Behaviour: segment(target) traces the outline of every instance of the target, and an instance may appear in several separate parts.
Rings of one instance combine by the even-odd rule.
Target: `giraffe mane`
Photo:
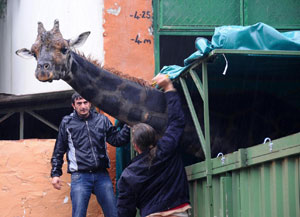
[[[127,74],[125,74],[119,71],[114,69],[114,68],[107,67],[103,67],[101,66],[101,62],[99,60],[95,59],[90,55],[86,56],[84,53],[77,50],[75,50],[76,53],[85,59],[99,68],[102,68],[118,76],[125,79],[130,80],[139,84],[146,87],[152,87],[150,83],[147,81],[141,78],[134,77]]]

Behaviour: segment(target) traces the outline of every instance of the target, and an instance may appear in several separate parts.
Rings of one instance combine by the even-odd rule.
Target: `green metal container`
[[[285,0],[284,2],[279,0],[233,0],[229,1],[223,0],[161,0],[153,1],[157,22],[156,22],[159,31],[199,31],[207,29],[213,30],[214,27],[224,25],[251,25],[261,21],[278,29],[300,29],[300,1],[294,0]]]
[[[161,36],[200,36],[208,37],[213,35],[214,29],[216,27],[226,25],[235,25],[246,26],[261,22],[265,23],[281,31],[295,30],[300,29],[300,0],[245,0],[194,0],[155,0],[153,3],[153,17],[155,56],[155,68],[157,74],[160,70],[161,54],[161,50],[165,49],[161,43]]]
[[[206,161],[186,167],[190,188],[192,211],[192,217],[300,217],[300,132],[271,141],[248,148],[241,149],[230,154],[211,159],[210,154],[210,119],[209,94],[212,89],[219,91],[230,91],[239,87],[255,90],[258,86],[265,92],[273,91],[272,94],[288,97],[292,96],[294,105],[299,105],[300,100],[298,95],[289,95],[300,82],[292,79],[284,84],[280,80],[264,82],[274,72],[283,75],[287,72],[297,73],[299,68],[300,52],[278,51],[261,51],[215,50],[205,59],[199,61],[189,68],[178,80],[184,92],[202,146],[206,154]],[[300,29],[300,0],[281,1],[277,0],[234,0],[230,1],[220,0],[158,0],[153,2],[156,74],[160,71],[162,59],[169,55],[165,50],[173,45],[164,46],[162,36],[165,42],[169,42],[168,38],[177,37],[178,41],[175,45],[180,43],[180,38],[190,38],[192,44],[196,36],[209,37],[213,35],[215,27],[226,25],[238,25],[245,26],[254,24],[258,22],[262,22],[272,26],[280,31],[295,30]],[[233,62],[239,64],[236,68],[235,72],[243,71],[247,67],[247,74],[259,70],[258,77],[262,74],[266,75],[265,79],[253,81],[248,79],[241,81],[238,77],[228,82],[225,78],[223,83],[209,83],[210,63],[216,56],[224,54],[229,60],[229,69]],[[203,101],[204,130],[200,126],[198,118],[195,114],[195,110],[190,93],[190,81],[187,81],[187,77],[191,78]],[[220,61],[215,70],[222,72],[224,68],[224,62]],[[279,83],[285,88],[282,89],[271,89]],[[162,50],[167,54],[162,58]],[[184,51],[175,50],[179,53]]]
[[[300,210],[299,201],[300,195],[299,191],[300,177],[300,133],[273,141],[273,146],[271,152],[269,143],[260,145],[245,149],[226,155],[225,158],[220,157],[212,160],[212,186],[207,186],[206,167],[205,162],[186,167],[190,186],[190,191],[193,210],[192,217],[203,217],[207,216],[222,217],[295,217],[300,216]],[[209,213],[210,206],[209,202],[208,188],[212,188],[212,214]]]
[[[300,133],[296,133],[273,141],[266,137],[264,144],[242,149],[224,156],[220,153],[219,157],[211,159],[210,154],[210,139],[208,99],[208,94],[210,90],[208,87],[208,78],[207,74],[211,73],[208,69],[207,65],[217,55],[226,54],[232,68],[234,64],[245,64],[254,58],[258,57],[256,66],[259,74],[264,73],[268,78],[268,73],[282,73],[287,76],[288,70],[298,70],[299,64],[293,66],[292,62],[297,63],[299,60],[300,52],[296,51],[276,51],[214,50],[209,54],[207,58],[200,60],[188,69],[180,79],[179,79],[186,94],[186,98],[189,103],[190,110],[199,135],[199,139],[206,154],[206,161],[202,162],[186,167],[189,182],[193,217],[293,217],[300,216],[300,193],[299,189],[300,183]],[[185,79],[187,74],[191,74],[192,79],[195,83],[204,102],[204,134],[199,124],[198,118],[195,114]],[[272,64],[279,63],[287,68],[276,66],[282,69],[273,68],[268,70],[262,66],[268,63]],[[219,82],[217,87],[224,91],[238,81],[231,81],[231,85],[222,87]],[[262,91],[272,91],[270,86],[266,87],[262,85]],[[202,80],[198,77],[197,68],[201,68]],[[275,94],[282,94],[282,92],[273,87]],[[248,65],[248,68],[253,74],[255,69]],[[290,87],[296,88],[291,79]],[[290,57],[291,62],[286,61]],[[245,85],[251,89],[251,85]],[[293,61],[291,57],[296,57]],[[257,82],[251,81],[252,84]],[[292,65],[291,69],[288,65]]]

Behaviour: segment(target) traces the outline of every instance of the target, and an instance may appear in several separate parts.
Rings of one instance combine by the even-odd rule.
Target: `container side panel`
[[[249,198],[251,191],[250,193],[249,186],[249,182],[250,180],[248,178],[248,171],[246,170],[241,170],[240,175],[240,183],[241,189],[240,187],[241,201],[241,216],[245,217],[249,217]]]
[[[270,212],[271,212],[271,198],[270,193],[271,195],[270,184],[271,180],[270,179],[270,168],[269,163],[263,163],[260,169],[261,176],[260,178],[262,189],[261,194],[262,200],[261,198],[262,203],[262,207],[261,214],[262,217],[268,217]]]
[[[262,22],[275,27],[284,28],[300,28],[300,15],[299,11],[300,7],[300,1],[294,0],[285,0],[284,2],[281,0],[254,0],[252,1],[248,1],[247,8],[248,6],[247,13],[248,21],[247,25],[251,25],[258,22]]]
[[[232,201],[233,217],[237,217],[240,216],[241,205],[240,204],[240,178],[239,171],[233,171],[232,174]]]
[[[299,187],[300,183],[299,178],[299,154],[289,156],[277,159],[250,166],[244,167],[216,175],[213,175],[212,185],[213,193],[213,216],[222,217],[232,216],[236,217],[294,217],[299,216],[299,200],[300,196],[299,191]],[[202,217],[207,216],[208,204],[207,186],[206,177],[203,177],[190,181],[191,198],[193,206],[193,216]]]
[[[285,159],[284,170],[284,175],[283,173],[284,181],[284,186],[283,184],[284,190],[284,205],[285,203],[284,210],[284,216],[299,216],[299,209],[300,205],[299,200],[299,158],[294,157],[296,158],[293,158]]]
[[[221,211],[220,209],[221,205],[221,201],[220,201],[222,196],[221,193],[220,184],[220,180],[219,176],[215,176],[212,180],[213,192],[213,201],[214,205],[213,210],[214,216],[220,216]]]
[[[173,29],[180,28],[190,28],[212,27],[222,25],[240,25],[240,0],[233,0],[229,1],[221,0],[210,1],[202,0],[191,0],[187,1],[177,0],[160,0],[160,6],[161,12],[159,16],[160,23],[160,27],[163,28]],[[181,13],[184,11],[186,13]]]
[[[249,169],[249,181],[250,179],[249,188],[249,192],[251,192],[249,195],[249,216],[260,216],[261,204],[261,196],[260,192],[262,192],[260,178],[259,168],[257,167],[253,167]]]
[[[283,211],[284,204],[283,203],[283,179],[287,177],[283,177],[283,161],[279,160],[277,161],[275,161],[275,172],[274,181],[275,183],[273,191],[275,192],[275,205],[277,206],[273,207],[277,210],[277,215],[280,216],[284,216]]]

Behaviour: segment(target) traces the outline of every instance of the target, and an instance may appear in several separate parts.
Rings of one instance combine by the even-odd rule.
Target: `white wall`
[[[48,92],[72,89],[69,85],[63,81],[54,81],[51,83],[47,83],[40,82],[35,78],[34,74],[36,63],[35,59],[23,59],[16,55],[15,51],[24,47],[30,49],[36,38],[37,34],[37,22],[40,21],[43,23],[46,30],[52,29],[54,20],[58,19],[60,23],[60,30],[66,40],[67,39],[75,37],[81,33],[87,31],[91,31],[91,34],[85,44],[79,50],[84,52],[87,55],[91,54],[91,56],[103,62],[103,31],[102,20],[103,0],[9,0],[7,3],[7,15],[5,19],[0,21],[0,93],[15,94],[20,95],[27,94]]]

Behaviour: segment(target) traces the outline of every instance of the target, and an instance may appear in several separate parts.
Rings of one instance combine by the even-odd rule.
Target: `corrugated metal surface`
[[[218,217],[300,217],[300,195],[299,191],[300,179],[300,133],[274,141],[274,144],[278,147],[270,151],[267,145],[261,145],[227,155],[224,165],[219,159],[213,159],[213,178],[212,182],[213,202],[213,216]],[[207,184],[205,174],[205,168],[204,161],[195,165],[187,167],[187,173],[189,178],[191,199],[193,208],[193,217],[204,217],[208,216]],[[244,154],[248,155],[245,157],[240,157]]]
[[[268,216],[277,217],[292,217],[299,216],[299,155],[298,155],[272,161],[268,162],[236,172],[236,176],[239,176],[239,186],[240,200],[240,215],[236,214],[235,216],[240,216],[247,217],[253,216],[270,217]]]

